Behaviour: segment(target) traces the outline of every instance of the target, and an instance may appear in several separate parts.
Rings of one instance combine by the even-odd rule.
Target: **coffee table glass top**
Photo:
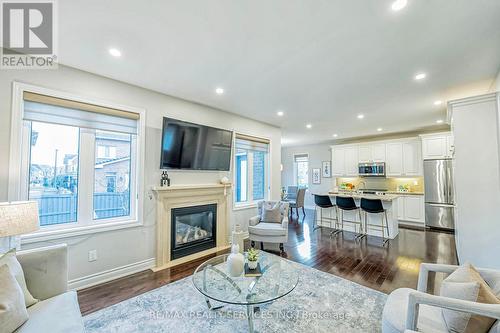
[[[297,269],[293,267],[291,263],[277,256],[260,251],[259,256],[260,267],[263,273],[260,277],[245,277],[243,272],[238,278],[230,276],[227,269],[227,260],[228,254],[215,257],[208,260],[198,267],[193,275],[193,281],[194,285],[202,294],[211,299],[225,303],[241,305],[251,305],[269,302],[284,296],[291,292],[296,287],[299,278]]]

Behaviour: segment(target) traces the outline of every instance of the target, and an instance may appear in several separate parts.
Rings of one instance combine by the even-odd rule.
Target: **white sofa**
[[[76,291],[68,291],[68,267],[67,248],[66,244],[52,246],[17,252],[17,257],[23,269],[28,289],[34,297],[40,300],[40,301],[28,308],[29,320],[16,330],[16,333],[36,332],[65,333],[69,332],[74,333],[84,332],[84,326],[78,302]]]
[[[280,223],[273,223],[261,222],[260,220],[262,212],[262,208],[266,201],[259,201],[258,204],[258,211],[259,215],[250,218],[248,228],[249,238],[253,247],[256,241],[261,242],[261,250],[263,247],[262,242],[275,243],[279,243],[280,251],[284,250],[283,244],[287,242],[288,238],[288,225],[289,203],[281,201],[280,204],[280,210],[282,222]],[[266,202],[272,205],[278,201],[268,201]]]
[[[408,333],[412,332],[435,333],[449,332],[443,318],[442,313],[442,308],[481,315],[497,319],[497,321],[490,330],[489,333],[500,333],[500,305],[485,304],[433,295],[426,293],[427,289],[428,277],[428,272],[441,272],[449,274],[455,271],[459,267],[454,265],[435,264],[423,263],[420,268],[417,290],[406,288],[401,288],[394,291],[389,295],[383,311],[382,328],[382,333]],[[500,294],[500,271],[488,269],[477,269],[481,276],[499,297]]]

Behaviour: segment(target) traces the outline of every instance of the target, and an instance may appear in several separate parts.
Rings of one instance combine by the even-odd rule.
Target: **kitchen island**
[[[394,193],[382,194],[369,194],[352,191],[330,191],[327,193],[314,193],[318,195],[328,195],[334,205],[337,196],[348,197],[353,197],[358,208],[360,205],[361,198],[372,199],[380,199],[387,212],[387,216],[389,231],[389,237],[385,236],[390,239],[394,239],[399,234],[398,221],[398,198],[400,195]],[[344,230],[354,232],[356,225],[355,225],[346,221],[359,221],[359,214],[357,210],[353,211],[339,211],[339,228],[341,227],[340,222],[340,218],[344,213]],[[367,214],[368,224],[372,224],[380,226],[382,225],[382,218],[383,214]],[[376,228],[368,226],[366,233],[373,236],[381,237],[382,233],[380,228]],[[316,216],[318,220],[316,223],[321,226],[330,227],[330,221],[326,220],[322,222],[319,220],[320,216],[319,207],[316,207]],[[323,217],[336,217],[335,209],[323,209]],[[364,222],[364,213],[362,210],[361,214]],[[335,221],[332,221],[332,227],[335,227]]]

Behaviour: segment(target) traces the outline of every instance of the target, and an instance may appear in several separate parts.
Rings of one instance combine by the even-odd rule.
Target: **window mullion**
[[[270,184],[270,175],[269,158],[269,154],[264,154],[264,183],[265,189],[264,198],[265,200],[269,200],[271,198],[270,191],[271,191]]]
[[[254,155],[253,151],[248,151],[247,156],[247,173],[248,179],[247,184],[248,184],[247,188],[248,202],[252,202],[254,201],[253,196],[253,180],[254,182],[253,175],[253,171],[254,167],[253,166],[253,161]]]
[[[94,218],[93,200],[94,186],[95,153],[95,130],[80,128],[80,144],[79,167],[78,194],[78,225],[88,225],[92,223]]]

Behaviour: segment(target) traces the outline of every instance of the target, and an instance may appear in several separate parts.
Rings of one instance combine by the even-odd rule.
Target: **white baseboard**
[[[151,258],[145,260],[111,269],[96,273],[86,276],[78,278],[68,281],[68,288],[72,290],[77,290],[89,287],[106,282],[135,273],[152,268],[156,265],[156,258]]]

